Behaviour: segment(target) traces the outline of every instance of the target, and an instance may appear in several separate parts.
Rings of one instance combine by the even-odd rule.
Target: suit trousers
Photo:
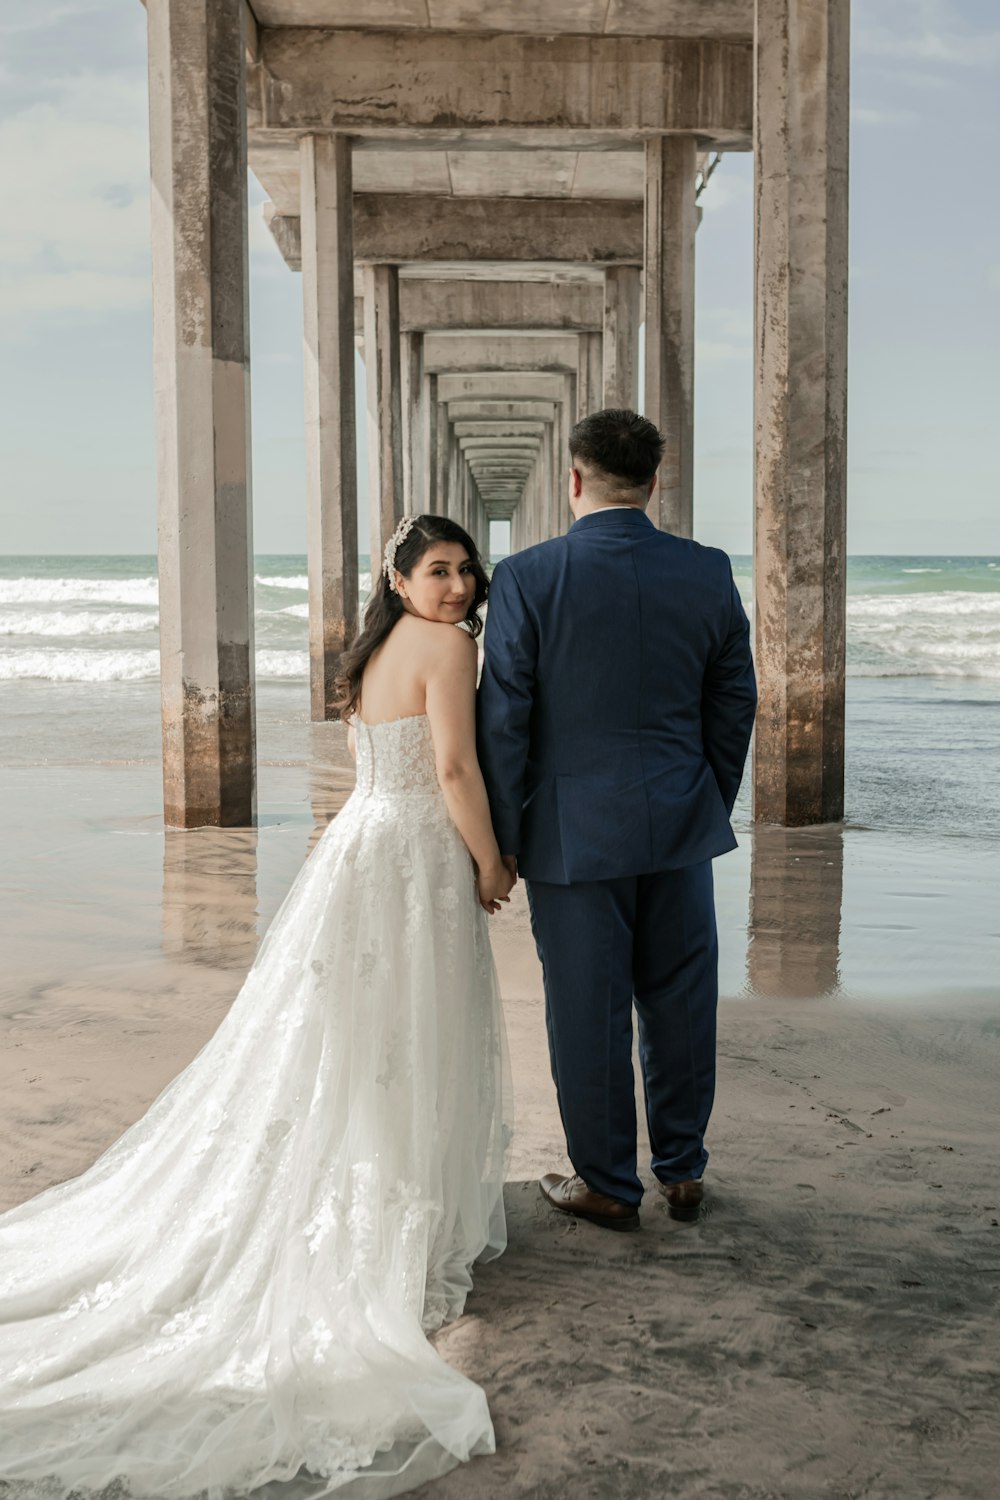
[[[703,1142],[715,1092],[718,951],[711,861],[684,868],[605,881],[563,885],[526,880],[533,931],[543,971],[551,1064],[570,1161],[591,1189],[632,1205],[641,1202],[643,1190],[637,1171],[635,1087],[632,1060],[632,1006],[636,1011],[652,1171],[664,1184],[701,1177],[708,1158]]]

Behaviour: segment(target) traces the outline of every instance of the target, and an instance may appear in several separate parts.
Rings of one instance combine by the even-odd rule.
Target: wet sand
[[[1000,1199],[995,1120],[1000,1074],[1000,955],[995,846],[848,829],[741,832],[741,849],[716,865],[722,951],[719,1094],[710,1136],[709,1207],[699,1226],[675,1226],[650,1193],[640,1235],[618,1236],[556,1217],[538,1197],[536,1175],[565,1165],[546,1052],[540,979],[521,895],[492,927],[511,1040],[517,1131],[508,1196],[511,1244],[504,1259],[480,1269],[465,1318],[439,1336],[440,1350],[486,1388],[497,1428],[498,1455],[458,1469],[422,1492],[440,1497],[654,1496],[993,1500],[998,1462]],[[0,1207],[84,1169],[198,1049],[235,995],[262,933],[316,836],[346,797],[353,777],[340,729],[313,726],[302,763],[263,765],[258,830],[163,835],[157,767],[144,764],[0,770],[5,826],[0,915],[4,961],[0,989]]]

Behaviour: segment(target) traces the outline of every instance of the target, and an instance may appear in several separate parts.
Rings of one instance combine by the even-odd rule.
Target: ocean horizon
[[[995,794],[997,747],[1000,743],[1000,556],[855,555],[848,559],[847,818],[854,826],[893,829],[914,836],[1000,840],[1000,803]],[[0,768],[153,765],[160,757],[158,618],[155,557],[150,554],[0,556]],[[258,761],[262,768],[309,763],[321,738],[339,729],[309,722],[307,578],[304,554],[261,554],[254,557]],[[751,607],[751,558],[733,555],[734,576],[746,602]],[[750,823],[750,776],[748,771],[736,810],[737,826]],[[368,557],[362,556],[361,595],[369,590]]]

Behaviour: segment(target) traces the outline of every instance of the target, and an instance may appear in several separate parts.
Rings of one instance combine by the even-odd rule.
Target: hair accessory
[[[409,515],[403,517],[384,548],[383,571],[391,591],[398,592],[395,579],[395,560],[398,547],[403,542],[417,522],[417,516]]]

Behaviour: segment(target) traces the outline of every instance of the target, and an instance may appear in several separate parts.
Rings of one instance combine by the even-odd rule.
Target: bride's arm
[[[434,743],[437,775],[450,814],[477,867],[481,903],[490,910],[496,901],[506,898],[513,882],[503,863],[493,830],[488,800],[476,753],[475,697],[476,690],[477,652],[474,640],[458,629],[442,630],[426,685],[426,707]]]

